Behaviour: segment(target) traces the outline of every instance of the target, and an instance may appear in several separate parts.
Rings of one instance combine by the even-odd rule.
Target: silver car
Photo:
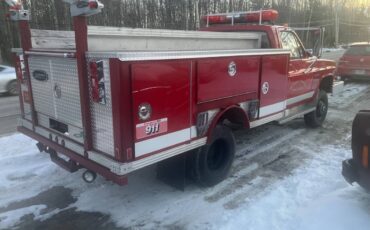
[[[18,93],[18,88],[17,84],[16,73],[14,68],[9,66],[0,65],[0,93],[6,93],[10,95],[17,95]]]

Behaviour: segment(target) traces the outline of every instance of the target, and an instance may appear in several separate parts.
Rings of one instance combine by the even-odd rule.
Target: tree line
[[[278,10],[280,15],[277,24],[284,24],[294,27],[310,27],[321,26],[326,28],[325,46],[333,46],[335,42],[335,24],[339,22],[339,42],[344,43],[367,40],[369,39],[370,19],[370,6],[361,4],[361,0],[346,1],[342,0],[101,0],[105,7],[102,13],[89,18],[89,24],[94,25],[140,28],[155,28],[189,30],[196,30],[201,25],[200,16],[212,13],[246,11],[272,8]],[[72,30],[72,24],[68,5],[61,0],[21,0],[26,9],[31,11],[31,28],[57,30]],[[19,41],[16,27],[6,18],[7,8],[5,2],[0,0],[0,52],[5,62],[11,62],[10,47],[19,47]]]

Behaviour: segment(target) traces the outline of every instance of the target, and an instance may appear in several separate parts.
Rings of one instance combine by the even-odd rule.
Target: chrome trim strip
[[[311,92],[304,94],[303,94],[299,96],[294,97],[287,100],[287,105],[289,105],[294,104],[299,102],[310,98],[313,97],[313,96],[315,92],[316,91],[311,91]]]
[[[76,56],[77,55],[73,52],[56,53],[50,52],[40,52],[30,51],[26,51],[25,53],[26,55],[39,56],[50,57],[54,57],[71,58],[75,58]]]
[[[284,117],[284,112],[283,112],[276,114],[268,117],[251,122],[250,123],[250,128],[258,127],[258,126],[274,121],[278,120]]]
[[[282,111],[286,109],[286,101],[284,100],[285,101],[281,101],[274,104],[269,105],[262,107],[260,107],[259,112],[259,116],[262,117],[268,116],[268,115]]]
[[[183,59],[201,58],[222,57],[227,57],[248,56],[271,55],[290,54],[289,50],[281,49],[246,49],[244,50],[223,50],[201,51],[145,51],[135,52],[131,51],[123,52],[87,52],[86,56],[89,58],[98,58],[96,57],[105,58],[117,58],[123,61],[132,61],[155,60],[160,60]]]
[[[202,146],[206,144],[207,138],[203,137],[204,138],[198,139],[193,141],[188,144],[184,144],[174,148],[143,158],[142,159],[127,163],[121,163],[113,160],[101,154],[91,151],[88,152],[89,159],[94,161],[110,169],[114,173],[118,175],[125,175],[136,170],[140,169],[158,162],[180,154]]]

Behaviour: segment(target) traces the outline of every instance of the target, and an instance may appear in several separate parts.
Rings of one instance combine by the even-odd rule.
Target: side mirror
[[[311,49],[306,49],[305,51],[305,55],[306,57],[310,57],[315,56],[313,54],[313,50]]]

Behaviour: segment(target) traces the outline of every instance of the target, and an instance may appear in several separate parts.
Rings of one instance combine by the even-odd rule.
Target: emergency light
[[[277,11],[275,10],[262,10],[260,11],[240,12],[236,12],[224,14],[214,14],[202,16],[201,19],[204,22],[208,25],[215,24],[227,24],[232,23],[230,24],[239,23],[248,23],[259,22],[260,24],[263,22],[271,22],[276,21],[279,15]]]

